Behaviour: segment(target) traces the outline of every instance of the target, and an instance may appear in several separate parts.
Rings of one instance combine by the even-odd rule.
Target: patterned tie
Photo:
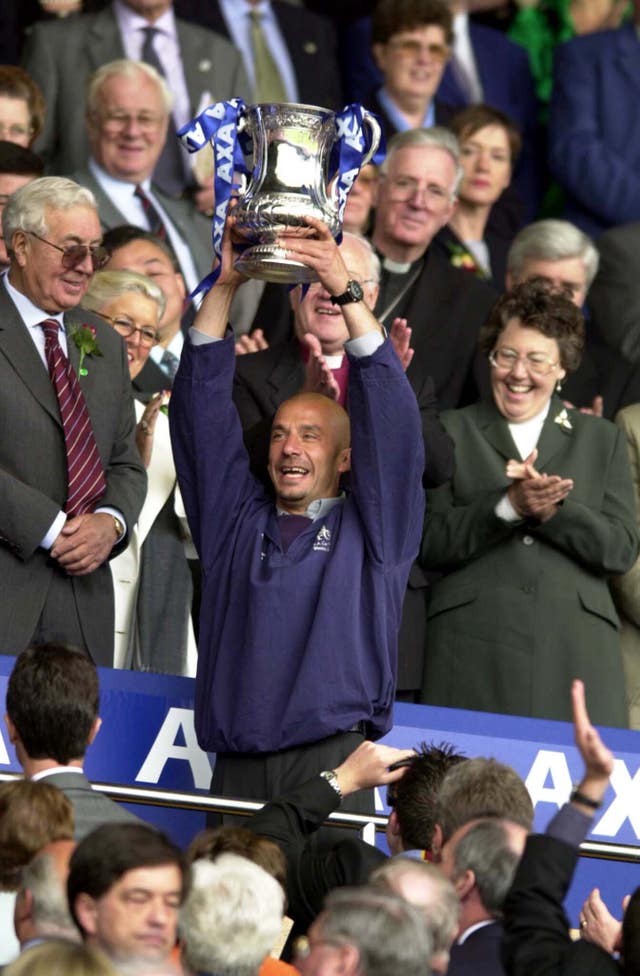
[[[171,118],[164,146],[154,171],[154,181],[163,191],[172,196],[178,197],[182,194],[188,181],[188,163],[174,130],[174,125]],[[144,38],[140,59],[155,68],[161,76],[166,78],[166,73],[154,45],[154,38],[160,32],[157,28],[149,26],[142,29]]]
[[[263,12],[253,9],[248,12],[251,19],[251,42],[253,54],[255,76],[254,93],[254,101],[259,102],[272,102],[279,103],[287,101],[286,93],[282,77],[275,60],[267,43],[262,24]]]
[[[58,399],[66,447],[68,478],[67,500],[65,508],[66,514],[70,517],[90,511],[106,490],[106,481],[95,439],[87,406],[74,369],[70,361],[64,355],[58,340],[59,324],[56,319],[48,319],[40,323],[45,335],[45,354],[50,376]]]
[[[165,350],[160,362],[162,367],[168,374],[171,380],[174,380],[178,370],[180,361],[178,356],[168,350]]]
[[[149,230],[163,241],[167,240],[167,232],[166,227],[159,212],[150,198],[141,186],[137,185],[133,194],[140,200],[149,224]]]

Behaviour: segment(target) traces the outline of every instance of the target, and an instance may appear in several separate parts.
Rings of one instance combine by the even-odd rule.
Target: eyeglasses
[[[444,208],[450,201],[452,196],[451,192],[441,186],[431,183],[424,185],[414,178],[401,176],[389,181],[389,199],[393,202],[408,202],[418,193],[422,193],[434,206]]]
[[[448,45],[432,43],[428,44],[422,44],[419,40],[406,38],[408,39],[393,39],[387,42],[387,46],[393,48],[401,57],[415,59],[421,55],[426,54],[435,60],[443,62],[449,58],[450,54],[450,49]]]
[[[140,344],[149,347],[155,345],[158,337],[156,330],[148,326],[138,327],[129,319],[124,317],[111,317],[104,314],[100,313],[103,318],[110,322],[118,333],[124,338],[128,338],[138,333]]]
[[[522,361],[529,372],[538,375],[546,375],[552,372],[559,364],[551,359],[543,353],[531,353],[520,355],[514,350],[506,348],[494,350],[489,356],[489,362],[496,368],[507,370],[513,369],[518,362]]]
[[[0,139],[5,140],[5,139],[12,140],[31,136],[33,132],[33,127],[16,124],[7,125],[0,121]]]
[[[152,132],[159,128],[165,120],[165,116],[158,114],[145,112],[135,115],[128,113],[113,112],[100,115],[103,128],[106,132],[118,133],[124,129],[130,127],[133,123],[144,132]]]
[[[30,235],[54,248],[62,253],[62,266],[66,269],[72,269],[84,262],[88,254],[91,256],[93,271],[98,271],[106,264],[110,256],[108,250],[100,245],[90,246],[79,244],[70,245],[66,247],[59,246],[48,240],[30,231],[27,231]]]

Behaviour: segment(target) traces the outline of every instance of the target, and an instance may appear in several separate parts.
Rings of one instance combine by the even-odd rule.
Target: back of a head
[[[439,746],[422,742],[418,748],[403,776],[393,787],[394,805],[404,849],[431,850],[435,820],[437,798],[442,783],[449,770],[466,759],[450,745],[442,742]]]
[[[62,872],[62,863],[57,864],[52,853],[48,850],[43,850],[22,871],[20,887],[20,893],[29,892],[31,897],[30,917],[32,929],[29,938],[59,938],[79,942],[79,935],[69,910],[66,887],[66,872]],[[73,844],[69,843],[67,854],[70,859]],[[18,913],[16,913],[16,930],[18,925]],[[18,935],[22,942],[21,933],[17,931]]]
[[[3,969],[3,976],[118,976],[115,969],[103,953],[96,949],[82,944],[65,940],[51,939],[29,948]]]
[[[462,876],[468,871],[472,871],[475,877],[475,885],[483,907],[492,918],[500,918],[506,896],[513,882],[515,872],[521,856],[525,838],[523,828],[517,843],[504,821],[494,819],[481,821],[473,825],[463,837],[456,843],[453,859],[454,880]]]
[[[245,828],[232,826],[222,826],[215,828],[207,828],[195,836],[186,850],[186,860],[189,865],[198,860],[208,860],[214,862],[222,855],[229,853],[243,857],[256,864],[273,877],[280,885],[285,895],[285,910],[286,908],[286,893],[287,861],[282,849],[273,841]]]
[[[7,713],[17,732],[28,756],[33,759],[53,759],[63,766],[84,756],[93,725],[98,715],[99,703],[99,686],[97,670],[90,658],[82,651],[64,644],[50,643],[27,648],[17,659],[9,679],[6,698]]]
[[[320,939],[339,945],[353,945],[359,953],[358,976],[424,976],[433,953],[433,944],[420,910],[396,895],[370,887],[336,889],[327,896],[324,909],[314,925],[318,927]]]
[[[256,976],[263,961],[275,944],[281,930],[283,910],[283,892],[279,883],[258,865],[237,854],[226,853],[220,855],[215,862],[204,860],[195,861],[192,866],[192,886],[181,913],[180,930],[183,941],[183,958],[192,972],[209,971],[221,976]]]
[[[10,141],[0,140],[0,174],[31,176],[35,179],[42,176],[44,171],[44,163],[40,156],[29,149]]]
[[[458,828],[474,819],[494,817],[512,821],[530,831],[533,823],[533,804],[523,781],[513,768],[494,759],[475,758],[453,767],[444,778],[437,798],[436,820],[442,831],[442,841],[446,842]]]
[[[389,859],[373,872],[370,879],[371,886],[397,894],[421,910],[424,922],[431,938],[433,946],[432,967],[445,972],[451,945],[457,930],[460,911],[460,902],[452,884],[434,864],[402,856],[398,856]]]
[[[69,876],[67,882],[67,892],[70,909],[76,925],[83,931],[75,910],[76,901],[79,894],[84,893],[95,899],[102,897],[127,872],[134,869],[174,865],[180,870],[184,880],[182,898],[186,895],[187,877],[183,854],[165,834],[145,823],[123,823],[103,824],[81,839],[71,858]]]
[[[66,795],[52,785],[43,781],[11,780],[0,784],[0,888],[7,890],[17,890],[20,882],[20,872],[44,846],[55,840],[69,840],[73,838],[74,825],[73,808]]]

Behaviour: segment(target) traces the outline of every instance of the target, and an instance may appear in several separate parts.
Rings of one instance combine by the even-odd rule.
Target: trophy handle
[[[380,143],[381,137],[381,128],[376,118],[371,113],[364,109],[362,114],[363,124],[367,124],[371,132],[371,145],[369,150],[364,156],[361,164],[361,168],[368,164],[371,160],[376,152]]]

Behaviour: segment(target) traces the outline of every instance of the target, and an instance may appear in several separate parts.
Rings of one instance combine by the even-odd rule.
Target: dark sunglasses
[[[28,230],[30,235],[54,248],[62,253],[62,264],[65,269],[73,269],[83,262],[86,258],[88,253],[91,256],[93,271],[98,271],[108,262],[110,254],[108,250],[101,245],[91,246],[76,244],[65,247],[60,246]]]

